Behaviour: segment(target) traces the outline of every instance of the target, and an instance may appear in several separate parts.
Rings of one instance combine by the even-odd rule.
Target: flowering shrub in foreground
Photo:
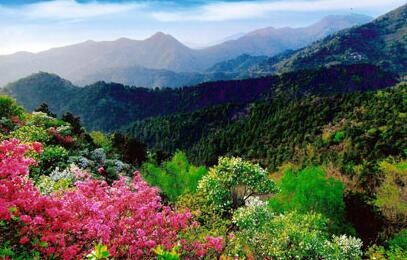
[[[183,213],[177,213],[162,205],[156,189],[150,187],[141,178],[137,172],[132,182],[128,185],[125,179],[121,178],[110,186],[105,182],[94,180],[89,178],[75,183],[76,189],[63,194],[55,193],[48,196],[42,195],[27,176],[29,166],[36,162],[32,159],[23,157],[30,150],[41,152],[41,144],[35,143],[31,146],[21,144],[16,138],[0,143],[0,234],[0,246],[9,245],[11,251],[18,255],[40,255],[47,258],[77,259],[83,257],[91,252],[95,244],[107,245],[110,255],[119,258],[140,258],[154,255],[153,249],[160,245],[169,250],[181,244],[180,254],[192,248],[196,251],[188,251],[188,255],[202,256],[221,251],[223,247],[223,239],[208,237],[204,243],[185,241],[179,243],[178,234],[194,229],[196,224],[191,222],[191,214],[187,210]]]

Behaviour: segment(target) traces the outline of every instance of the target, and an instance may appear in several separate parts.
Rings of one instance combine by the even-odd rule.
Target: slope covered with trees
[[[20,80],[6,87],[2,92],[14,97],[30,112],[42,103],[47,103],[52,111],[60,115],[66,112],[71,112],[81,117],[86,128],[108,131],[115,130],[133,121],[155,116],[194,111],[212,106],[230,103],[235,104],[246,104],[266,97],[270,98],[274,96],[292,98],[296,95],[343,93],[353,91],[384,88],[392,85],[398,80],[396,76],[381,70],[374,66],[361,64],[349,66],[338,66],[327,69],[307,70],[256,79],[211,82],[179,89],[156,89],[134,88],[118,84],[99,82],[83,88],[74,87],[68,82],[54,75],[42,73]]]
[[[398,73],[403,74],[407,71],[407,3],[397,9],[386,14],[369,23],[356,27],[344,30],[329,36],[313,44],[295,52],[287,57],[283,57],[279,60],[271,60],[259,66],[259,71],[280,72],[284,72],[307,68],[313,68],[341,64],[369,63],[377,65],[384,69]]]
[[[265,101],[238,106],[226,105],[189,113],[155,118],[137,122],[127,130],[129,134],[147,144],[149,149],[171,153],[176,149],[184,149],[193,162],[210,165],[216,164],[219,156],[239,156],[251,161],[258,162],[272,171],[278,172],[285,167],[301,168],[308,165],[324,165],[330,175],[340,179],[345,186],[348,193],[347,215],[366,242],[377,239],[377,234],[387,228],[392,229],[394,224],[405,226],[405,220],[394,220],[404,216],[400,210],[406,202],[401,199],[389,211],[396,210],[400,216],[394,219],[376,215],[370,205],[376,191],[392,200],[380,186],[385,172],[392,172],[391,179],[386,178],[387,188],[394,187],[395,178],[402,178],[399,171],[406,172],[403,165],[391,166],[392,162],[406,158],[407,136],[406,120],[407,106],[407,87],[405,83],[385,90],[339,94],[328,96],[311,96],[286,102],[279,100]],[[360,219],[360,213],[355,213],[358,209],[370,219],[368,224]],[[384,207],[386,203],[380,199],[378,203]]]

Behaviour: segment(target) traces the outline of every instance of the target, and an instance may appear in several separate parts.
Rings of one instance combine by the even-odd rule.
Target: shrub
[[[305,213],[310,211],[320,213],[324,215],[336,223],[336,225],[341,225],[344,219],[344,213],[345,205],[343,200],[344,186],[340,181],[337,181],[331,177],[327,178],[326,174],[321,168],[315,167],[310,167],[299,172],[287,171],[279,184],[280,192],[270,199],[270,205],[275,211],[280,213],[292,211],[297,211],[301,213]]]
[[[378,189],[376,193],[376,198],[374,201],[374,205],[378,207],[387,220],[394,224],[403,223],[407,223],[407,196],[406,198],[407,190],[407,161],[404,160],[398,163],[391,163],[385,161],[379,164],[380,169],[384,174],[384,179],[381,185]]]
[[[32,112],[27,119],[27,125],[33,126],[44,127],[44,128],[57,127],[64,125],[68,124],[67,123],[61,120],[55,119],[57,118],[52,117],[47,114],[43,112]]]
[[[11,119],[12,117],[16,117],[22,120],[25,116],[23,107],[19,106],[13,98],[6,96],[0,96],[0,118],[6,118]]]
[[[42,174],[49,175],[52,171],[58,167],[63,169],[67,167],[67,163],[66,163],[69,157],[69,155],[68,151],[64,148],[60,146],[45,146],[43,152],[40,157],[38,165],[36,170],[32,172],[34,176]]]
[[[180,195],[187,193],[194,193],[198,185],[198,181],[207,173],[206,167],[196,167],[190,164],[186,156],[183,152],[176,152],[170,161],[164,162],[161,166],[157,166],[151,163],[147,163],[143,165],[144,172],[143,177],[150,185],[159,187],[162,192],[170,201],[175,202]]]
[[[94,143],[95,144],[100,147],[104,149],[106,151],[110,151],[112,148],[112,141],[110,137],[105,134],[101,132],[96,131],[92,131],[90,134],[91,137]]]
[[[36,126],[23,126],[19,128],[18,128],[14,131],[10,133],[10,136],[14,138],[18,139],[24,142],[31,142],[36,141],[44,143],[44,142],[48,142],[49,138],[47,131],[44,128]]]
[[[397,247],[407,252],[407,229],[404,229],[395,235],[388,243],[390,247]]]
[[[343,131],[340,131],[336,132],[334,136],[333,141],[339,143],[337,142],[341,142],[344,138],[345,134]]]
[[[360,259],[362,254],[361,248],[362,242],[358,239],[342,235],[330,237],[328,230],[328,220],[320,214],[311,213],[303,214],[292,212],[285,214],[276,214],[266,205],[253,205],[238,209],[233,216],[234,221],[238,228],[236,236],[231,239],[230,243],[226,249],[228,255],[244,257],[243,256],[253,255],[267,259]]]
[[[0,149],[0,224],[0,246],[2,254],[21,256],[28,255],[44,258],[75,259],[83,257],[93,250],[92,245],[101,243],[107,246],[112,257],[132,259],[137,258],[148,258],[154,255],[153,249],[160,244],[167,250],[182,242],[181,253],[201,257],[212,250],[219,252],[223,246],[223,242],[221,238],[215,240],[209,236],[204,242],[194,241],[178,241],[178,234],[196,228],[191,221],[191,215],[188,211],[177,213],[162,205],[155,189],[148,186],[137,173],[129,185],[123,177],[109,186],[106,182],[89,179],[75,183],[75,190],[62,194],[45,196],[41,195],[30,179],[26,178],[30,164],[34,163],[34,159],[24,158],[29,149],[40,151],[41,147],[36,143],[31,147],[21,144],[17,139],[1,142]]]
[[[274,183],[268,176],[267,172],[258,165],[252,164],[239,158],[231,157],[233,158],[221,157],[218,164],[210,169],[208,175],[203,177],[198,186],[198,191],[201,192],[210,206],[222,213],[231,213],[242,205],[251,197],[262,194],[268,194],[276,192],[277,189]]]

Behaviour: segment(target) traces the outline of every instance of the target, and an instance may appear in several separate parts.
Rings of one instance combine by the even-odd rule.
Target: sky
[[[406,0],[264,0],[260,1],[242,0],[183,0],[179,1],[171,0],[20,0],[0,0],[0,54],[9,54],[21,51],[39,52],[54,47],[63,46],[90,40],[113,40],[123,37],[134,39],[144,39],[159,31],[170,34],[188,46],[196,48],[217,43],[230,36],[237,35],[257,29],[270,26],[277,27],[291,26],[298,27],[309,25],[328,15],[337,15],[357,13],[377,17],[406,3]]]

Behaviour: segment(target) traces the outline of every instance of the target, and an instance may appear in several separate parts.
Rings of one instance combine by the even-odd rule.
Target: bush
[[[301,214],[296,212],[292,212],[285,214],[276,214],[266,205],[255,205],[238,209],[233,216],[234,221],[238,228],[236,235],[231,241],[226,250],[228,255],[241,257],[251,255],[267,259],[360,259],[362,254],[361,248],[362,242],[358,239],[345,236],[336,236],[330,237],[328,230],[328,220],[320,214],[312,213]]]
[[[231,213],[241,206],[245,205],[246,201],[252,197],[258,195],[275,193],[277,189],[273,181],[268,176],[267,172],[259,166],[235,157],[230,158],[222,157],[219,160],[219,164],[209,169],[209,173],[199,182],[198,191],[202,193],[209,205],[221,213]]]
[[[0,234],[0,258],[9,255],[31,259],[73,259],[82,258],[93,251],[93,245],[101,243],[109,248],[109,252],[112,257],[123,259],[150,258],[155,255],[153,251],[157,246],[162,245],[167,251],[181,243],[180,253],[193,257],[203,257],[212,250],[218,252],[222,250],[223,244],[222,238],[207,237],[204,241],[179,240],[179,235],[197,227],[191,223],[191,214],[187,211],[178,213],[162,205],[155,189],[148,186],[137,172],[129,185],[123,177],[109,186],[105,182],[94,180],[89,178],[83,181],[77,182],[73,191],[62,194],[45,196],[41,195],[30,179],[26,178],[30,165],[36,162],[32,159],[26,159],[25,155],[29,149],[38,151],[42,148],[36,144],[31,147],[21,144],[18,140],[14,139],[0,143]]]
[[[407,252],[407,229],[404,229],[395,235],[388,243],[390,247],[397,247]]]
[[[47,175],[51,174],[54,169],[59,168],[63,169],[68,166],[67,162],[69,157],[68,151],[64,148],[60,146],[45,146],[42,154],[40,155],[38,165],[32,168],[32,171],[30,172],[30,176],[37,180],[39,175]]]
[[[104,149],[106,151],[110,151],[112,148],[112,142],[111,137],[101,132],[96,131],[92,131],[90,134],[91,137],[94,143],[95,144],[100,147]]]
[[[190,164],[186,156],[183,152],[176,152],[170,161],[164,162],[161,166],[157,166],[151,163],[147,163],[143,165],[143,177],[150,185],[159,187],[162,192],[170,201],[175,202],[179,196],[188,193],[194,193],[198,185],[198,181],[207,173],[206,167],[196,167]]]
[[[312,212],[320,213],[332,220],[336,226],[342,225],[344,218],[344,213],[345,205],[343,200],[344,186],[340,181],[337,181],[331,177],[327,178],[326,174],[321,168],[315,167],[310,167],[299,172],[287,171],[279,184],[280,192],[272,198],[270,200],[270,205],[275,211],[280,213],[292,211],[297,211],[301,213]]]
[[[374,201],[374,205],[378,207],[384,216],[390,223],[394,225],[398,225],[398,223],[407,223],[407,196],[406,198],[407,190],[407,161],[404,160],[398,163],[392,163],[384,161],[385,162],[380,163],[380,169],[384,174],[384,179],[381,185],[378,189],[376,193],[376,198]]]
[[[40,142],[45,143],[49,141],[49,137],[47,132],[44,128],[36,126],[23,126],[19,128],[18,128],[14,131],[10,133],[10,136],[18,139],[24,142],[31,142],[36,141]]]
[[[19,106],[13,98],[6,96],[0,96],[0,118],[6,118],[10,119],[14,117],[16,117],[21,120],[24,119],[25,116],[23,107]]]

